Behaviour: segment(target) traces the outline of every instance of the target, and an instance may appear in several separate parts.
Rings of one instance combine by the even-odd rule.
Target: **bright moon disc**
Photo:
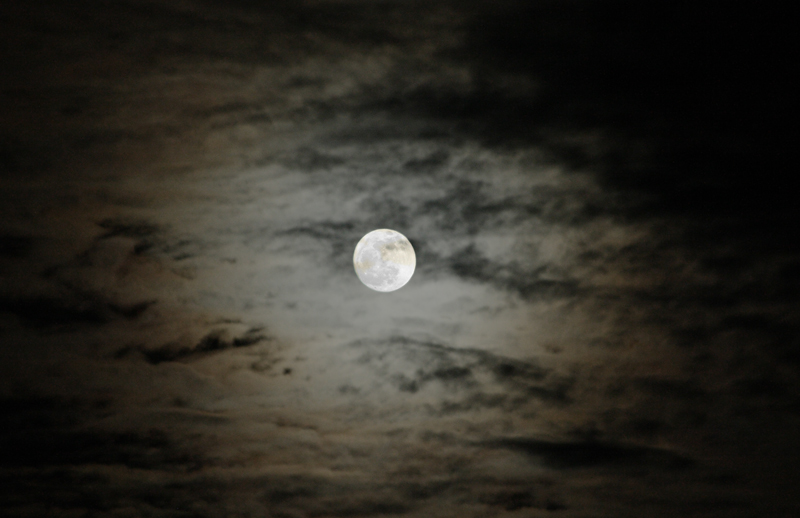
[[[356,246],[353,259],[355,271],[362,283],[371,289],[382,292],[394,291],[404,286],[411,278],[415,270],[416,260],[414,249],[406,237],[400,233],[390,229],[379,229],[366,234]]]

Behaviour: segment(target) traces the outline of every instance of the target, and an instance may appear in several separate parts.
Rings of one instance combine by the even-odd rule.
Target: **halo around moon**
[[[355,249],[353,259],[355,271],[358,277],[364,285],[374,290],[382,292],[391,292],[403,287],[411,278],[415,270],[416,258],[414,250],[411,244],[403,234],[389,229],[378,229],[367,234],[360,240]]]

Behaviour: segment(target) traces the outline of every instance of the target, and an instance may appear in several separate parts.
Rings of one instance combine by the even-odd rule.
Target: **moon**
[[[377,229],[363,236],[355,248],[353,259],[355,271],[358,277],[364,285],[376,291],[383,292],[391,292],[403,287],[411,278],[415,270],[416,260],[415,252],[411,244],[404,235],[396,231],[388,229]]]

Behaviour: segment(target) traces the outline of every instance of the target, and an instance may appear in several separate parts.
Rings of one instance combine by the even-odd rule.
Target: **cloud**
[[[547,298],[556,297],[562,298],[575,296],[578,292],[578,281],[547,279],[538,278],[543,274],[547,276],[546,267],[540,267],[538,271],[526,272],[517,265],[513,263],[506,265],[493,263],[480,255],[473,244],[454,254],[451,260],[450,268],[457,275],[465,279],[491,283],[497,287],[515,292],[525,299]]]
[[[149,363],[156,365],[163,362],[180,361],[206,354],[232,348],[247,347],[268,339],[261,327],[255,327],[238,336],[230,337],[227,329],[216,329],[205,336],[193,347],[182,346],[176,342],[156,347],[129,346],[121,349],[115,353],[115,358],[123,358],[134,352],[140,352]]]
[[[655,448],[644,447],[633,445],[606,443],[590,440],[562,442],[520,438],[503,438],[493,442],[489,441],[486,445],[516,449],[543,460],[547,466],[559,468],[578,468],[590,466],[613,464],[637,464],[650,467],[685,468],[691,466],[692,462],[675,453]]]
[[[24,257],[32,248],[34,240],[33,237],[21,235],[2,235],[0,238],[0,256],[16,258]]]
[[[138,317],[156,301],[144,301],[128,305],[122,305],[85,294],[69,294],[63,298],[34,297],[29,299],[17,298],[0,299],[0,310],[17,315],[25,322],[32,327],[45,326],[79,324],[104,324],[116,318],[122,318],[133,319]]]
[[[535,406],[537,402],[552,405],[565,405],[571,402],[569,392],[574,380],[557,374],[533,361],[523,361],[494,354],[481,349],[457,348],[439,343],[416,340],[401,336],[396,336],[387,340],[375,341],[357,341],[346,346],[359,352],[355,362],[375,370],[381,378],[402,393],[412,394],[432,390],[439,395],[437,404],[425,404],[435,416],[474,411],[483,408],[498,408],[508,412],[520,412],[526,407]]]
[[[465,4],[188,2],[167,6],[135,0],[114,7],[91,0],[70,8],[3,6],[15,21],[3,34],[14,44],[2,55],[4,119],[0,135],[0,265],[0,394],[2,504],[11,515],[84,514],[131,516],[514,516],[544,512],[556,515],[747,516],[769,500],[773,514],[796,514],[797,310],[798,269],[794,193],[780,181],[793,144],[781,129],[785,84],[772,81],[784,66],[755,22],[768,18],[768,10],[622,2]],[[416,248],[418,268],[410,284],[387,298],[364,289],[352,272],[351,253],[360,236],[381,226],[402,231]],[[763,71],[753,92],[741,77]]]

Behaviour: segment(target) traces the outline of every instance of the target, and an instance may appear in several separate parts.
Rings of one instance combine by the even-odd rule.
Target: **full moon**
[[[415,270],[416,258],[414,250],[411,244],[403,234],[389,229],[379,229],[366,234],[356,246],[353,259],[355,271],[362,283],[371,289],[382,292],[391,292],[403,287],[411,278]]]

